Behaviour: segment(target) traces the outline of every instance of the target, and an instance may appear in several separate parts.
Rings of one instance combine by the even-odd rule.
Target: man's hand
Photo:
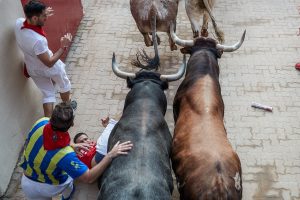
[[[76,144],[74,143],[70,145],[72,147],[76,153],[78,155],[82,156],[82,153],[80,151],[81,149],[85,151],[87,151],[92,147],[92,143],[78,143]]]
[[[72,37],[71,33],[69,33],[65,34],[62,38],[61,36],[61,47],[62,49],[66,49],[70,44],[71,40],[72,42]]]
[[[50,57],[48,53],[48,52],[43,53],[36,56],[41,60],[41,62],[45,65],[50,68],[56,63],[63,54],[67,47],[69,46],[72,39],[72,35],[69,33],[68,33],[61,37],[60,42],[61,40],[61,45],[59,49],[55,52],[53,56]]]
[[[53,11],[52,7],[47,7],[45,11],[46,16],[49,17],[53,15],[54,15],[54,9]]]
[[[127,155],[130,150],[132,149],[133,145],[131,141],[127,141],[122,143],[119,142],[121,141],[118,141],[107,155],[112,159],[120,155]]]
[[[109,117],[105,117],[107,118],[102,118],[101,121],[103,127],[106,127],[108,125],[109,121]]]

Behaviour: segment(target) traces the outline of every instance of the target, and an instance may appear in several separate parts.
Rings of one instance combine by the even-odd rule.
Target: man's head
[[[66,132],[73,124],[74,119],[73,110],[70,104],[71,103],[64,103],[64,102],[56,105],[53,111],[52,115],[50,119],[50,123],[52,127],[53,130]]]
[[[81,133],[77,133],[74,138],[73,141],[75,144],[80,143],[87,143],[91,141],[87,134],[83,132],[79,132]]]
[[[26,17],[32,25],[43,26],[47,18],[46,9],[46,5],[40,1],[36,0],[30,0],[24,7],[24,12],[26,16]]]

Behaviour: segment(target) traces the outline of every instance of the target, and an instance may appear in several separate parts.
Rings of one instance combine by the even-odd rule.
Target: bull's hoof
[[[144,41],[146,46],[149,47],[149,46],[153,46],[153,42],[151,41]]]
[[[208,33],[207,29],[202,29],[201,32],[201,36],[204,37],[208,37]]]
[[[194,31],[193,34],[193,38],[198,38],[199,36],[199,31]]]
[[[161,41],[160,39],[157,34],[157,42],[159,46]]]
[[[185,46],[184,48],[181,48],[180,51],[182,54],[187,54]]]
[[[171,51],[177,50],[177,46],[175,45],[171,45],[170,47]]]

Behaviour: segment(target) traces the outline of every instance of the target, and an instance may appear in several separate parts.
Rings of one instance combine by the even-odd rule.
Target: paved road
[[[219,25],[225,33],[226,44],[231,44],[238,40],[244,29],[247,29],[246,39],[242,47],[234,53],[224,53],[220,61],[220,79],[225,108],[225,123],[229,138],[231,143],[241,159],[243,172],[243,195],[245,200],[281,199],[290,200],[300,200],[300,72],[294,69],[294,64],[300,60],[300,38],[295,34],[300,26],[300,18],[297,8],[300,4],[300,0],[219,0],[214,10],[215,16]],[[127,70],[135,70],[130,65],[130,60],[134,58],[137,49],[144,48],[143,38],[138,31],[130,12],[129,1],[111,0],[83,0],[85,14],[67,60],[68,66],[67,70],[73,85],[73,96],[78,102],[78,108],[76,112],[75,125],[71,131],[73,135],[79,131],[85,131],[96,140],[103,129],[100,125],[100,117],[107,116],[116,117],[121,113],[124,103],[124,99],[127,93],[126,82],[113,74],[111,68],[111,60],[112,52],[116,52],[118,62]],[[183,56],[178,52],[171,52],[168,46],[166,34],[160,33],[162,43],[159,47],[162,66],[161,73],[168,73],[175,72]],[[178,17],[177,34],[183,38],[190,39],[192,35],[189,22],[184,10],[183,2],[181,0]],[[77,184],[76,200],[97,199],[97,185],[91,185]],[[168,110],[166,116],[170,130],[173,131],[174,125],[172,114],[172,106],[173,98],[180,81],[170,84],[170,88],[166,93],[168,100]],[[273,112],[267,112],[249,107],[252,101],[263,103],[273,106]],[[24,199],[20,187],[15,196],[8,199]],[[178,194],[175,190],[173,200],[178,199]],[[153,53],[152,47],[145,50]]]

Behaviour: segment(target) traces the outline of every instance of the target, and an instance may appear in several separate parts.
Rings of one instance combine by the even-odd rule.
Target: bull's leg
[[[167,32],[169,39],[169,44],[171,51],[176,50],[177,50],[177,46],[176,45],[172,39],[170,32],[171,31]],[[174,32],[176,32],[176,20],[172,21],[172,22],[174,25]],[[170,26],[169,29],[170,31]]]
[[[176,50],[177,50],[177,46],[176,45],[172,39],[169,31],[168,33],[169,39],[169,43],[171,51]]]
[[[157,42],[159,46],[161,41],[158,35],[156,33]],[[151,31],[149,34],[152,35]]]
[[[191,25],[193,32],[193,37],[195,38],[199,37],[200,26],[199,21],[194,19],[190,19]]]
[[[198,5],[200,1],[190,0],[185,0],[185,4],[186,12],[190,21],[192,30],[193,32],[193,37],[195,38],[199,37],[200,27],[200,20],[202,16],[202,11],[199,12],[198,7],[200,5]]]
[[[160,45],[161,39],[160,41],[160,37],[156,34],[157,40],[158,45]]]
[[[208,22],[209,16],[207,12],[204,12],[203,18],[203,22],[201,32],[201,36],[204,37],[208,37],[208,30],[207,32],[208,28]]]
[[[144,38],[145,45],[148,47],[153,45],[153,43],[150,38],[148,33],[142,33],[142,34]]]
[[[144,42],[147,47],[154,45],[153,44],[153,43],[150,38],[149,33],[147,32],[142,28],[138,25],[139,26],[137,26],[140,32],[143,36],[144,38]]]

